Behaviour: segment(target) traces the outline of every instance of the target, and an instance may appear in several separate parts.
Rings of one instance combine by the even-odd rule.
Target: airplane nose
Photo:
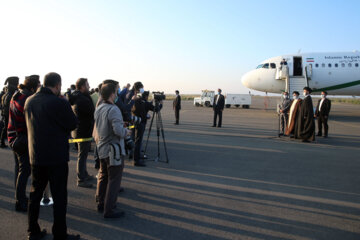
[[[249,73],[246,73],[246,74],[242,76],[241,81],[244,86],[248,88],[250,88]]]

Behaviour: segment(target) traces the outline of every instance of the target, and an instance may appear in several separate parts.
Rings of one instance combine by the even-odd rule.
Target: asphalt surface
[[[96,211],[95,196],[95,188],[89,189],[76,187],[76,153],[72,150],[71,155],[68,189],[68,204],[67,223],[69,233],[78,233],[84,239],[260,239],[360,239],[360,105],[334,104],[329,121],[330,130],[328,139],[319,138],[313,143],[304,143],[290,139],[277,137],[277,119],[275,111],[275,100],[271,99],[270,109],[264,110],[263,98],[254,98],[250,109],[225,109],[223,116],[223,128],[212,128],[212,110],[208,108],[194,107],[191,102],[183,102],[179,127],[174,125],[174,115],[171,102],[166,102],[162,112],[169,163],[155,162],[148,162],[145,168],[134,167],[127,161],[122,185],[126,190],[118,196],[118,207],[124,209],[126,213],[125,217],[117,220],[105,220]],[[14,211],[14,178],[13,174],[14,162],[10,149],[0,149],[0,239],[26,239],[27,215]],[[52,207],[41,207],[40,225],[51,233],[52,217]],[[150,136],[148,153],[152,159],[157,155],[155,128]],[[96,175],[92,154],[90,154],[87,167],[90,174]],[[166,160],[161,141],[160,161]],[[50,234],[44,239],[53,239]]]

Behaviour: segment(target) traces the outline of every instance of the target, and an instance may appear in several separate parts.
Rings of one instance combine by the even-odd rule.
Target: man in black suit
[[[178,125],[179,125],[179,118],[181,107],[181,98],[179,94],[179,91],[177,90],[175,91],[176,95],[176,96],[173,102],[173,108],[175,112],[175,116],[176,122],[173,124]]]
[[[216,127],[217,116],[219,116],[219,121],[217,127],[219,127],[220,128],[222,124],[222,114],[225,104],[225,98],[221,93],[221,89],[218,89],[218,94],[215,96],[213,105],[214,115],[214,119],[212,127]]]
[[[317,136],[322,136],[322,125],[324,125],[324,137],[327,138],[328,136],[328,126],[327,121],[328,123],[328,118],[331,107],[331,101],[325,97],[327,97],[327,93],[328,92],[324,91],[322,92],[321,93],[321,98],[318,102],[316,109],[315,116],[316,119],[317,117],[318,125],[318,132]]]
[[[61,78],[59,74],[55,73],[50,73],[45,76],[43,85],[38,92],[28,98],[25,104],[24,111],[28,136],[28,142],[32,181],[28,209],[28,240],[39,240],[44,238],[46,234],[46,230],[41,230],[38,223],[40,204],[44,190],[49,182],[51,193],[54,200],[53,210],[54,220],[52,231],[55,240],[73,239],[80,239],[80,235],[71,235],[67,234],[66,216],[67,204],[67,186],[68,174],[69,146],[68,139],[71,131],[77,127],[77,119],[72,110],[69,102],[64,99],[59,97],[61,90]]]

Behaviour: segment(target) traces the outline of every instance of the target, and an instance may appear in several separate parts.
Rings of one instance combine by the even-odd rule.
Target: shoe
[[[91,188],[94,186],[92,184],[86,181],[80,181],[82,182],[78,182],[77,185],[79,187],[87,188]]]
[[[134,166],[140,167],[144,167],[147,165],[143,162],[136,162],[135,161]]]
[[[27,208],[28,204],[28,201],[27,200],[25,201],[16,201],[15,206],[15,210],[18,212],[27,212],[28,206]]]
[[[221,128],[221,126],[216,126],[219,128]]]
[[[28,240],[39,240],[43,239],[46,235],[47,233],[45,229],[42,230],[42,231],[37,234],[34,234],[28,235]]]
[[[118,192],[120,193],[124,192],[124,188],[122,187],[121,186]]]
[[[94,181],[98,178],[95,178],[95,177],[91,175],[87,175],[85,178],[85,181]]]
[[[290,138],[295,138],[295,136],[290,136]]]
[[[303,139],[302,142],[309,143],[310,143],[310,141],[306,139]]]
[[[324,135],[324,138],[328,138],[328,135]]]
[[[319,134],[315,135],[321,137],[323,135],[321,133],[317,133]]]
[[[216,127],[216,125],[212,125],[211,127]]]
[[[102,204],[98,204],[97,206],[97,210],[99,213],[103,213],[104,209],[104,205]]]
[[[119,218],[124,216],[125,214],[125,212],[121,210],[118,210],[118,211],[108,215],[104,215],[104,218]]]

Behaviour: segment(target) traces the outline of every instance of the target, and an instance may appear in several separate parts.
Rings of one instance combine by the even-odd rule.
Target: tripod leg
[[[166,158],[166,163],[169,163],[169,161],[167,149],[165,138],[163,125],[162,120],[161,114],[159,111],[159,118],[161,133],[163,141],[164,147]]]
[[[151,120],[148,132],[148,134],[145,147],[144,151],[144,155],[146,153],[149,139],[153,123],[154,117],[155,117],[155,113],[154,113]]]
[[[157,112],[156,115],[156,119],[157,135],[157,142],[158,152],[158,156],[156,161],[159,161],[160,159],[160,122],[159,122],[160,120],[159,115],[160,117],[159,112]]]

